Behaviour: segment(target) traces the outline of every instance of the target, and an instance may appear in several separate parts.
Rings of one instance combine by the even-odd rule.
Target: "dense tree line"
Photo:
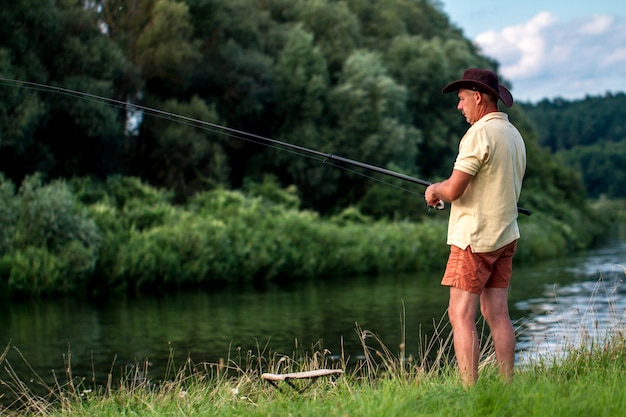
[[[622,115],[626,106],[626,94],[622,93],[612,94],[608,92],[605,96],[589,97],[579,100],[568,100],[562,99],[544,100],[536,104],[522,104],[522,107],[536,126],[539,144],[556,155],[559,160],[579,173],[590,197],[596,198],[602,195],[611,198],[626,198],[626,188],[625,184],[626,174],[626,121]]]
[[[0,105],[0,163],[6,176],[16,183],[35,171],[47,179],[88,176],[103,179],[112,174],[133,175],[175,192],[175,201],[184,202],[195,193],[220,185],[237,189],[248,181],[258,181],[267,173],[275,174],[282,185],[296,185],[304,206],[327,214],[353,204],[370,214],[413,216],[414,196],[389,191],[389,187],[312,160],[167,120],[132,114],[132,104],[138,104],[313,148],[433,180],[447,175],[460,136],[467,126],[455,109],[455,95],[441,95],[440,88],[470,66],[497,68],[497,63],[481,55],[443,13],[439,2],[424,0],[350,1],[152,0],[26,0],[5,5],[0,12],[0,73],[3,78],[24,80],[86,92],[130,103],[122,109],[91,101],[3,84]],[[529,185],[536,178],[566,177],[563,168],[542,157],[534,146],[535,134],[521,109],[512,109],[512,120],[521,127],[529,146]],[[553,200],[573,195],[562,186],[578,188],[579,184],[575,180],[554,188]]]

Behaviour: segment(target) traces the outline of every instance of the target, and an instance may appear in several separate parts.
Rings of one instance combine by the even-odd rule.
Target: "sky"
[[[622,0],[530,0],[514,1],[474,0],[441,0],[444,12],[449,16],[452,23],[463,30],[464,35],[475,43],[483,54],[500,62],[499,75],[512,84],[511,92],[516,100],[528,102],[537,102],[543,99],[565,98],[571,100],[583,99],[587,96],[602,96],[609,92],[626,92],[626,2]]]

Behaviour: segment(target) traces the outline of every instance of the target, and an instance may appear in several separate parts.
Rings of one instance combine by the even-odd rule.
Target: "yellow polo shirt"
[[[453,168],[474,176],[461,197],[451,203],[447,243],[465,250],[469,244],[475,253],[495,251],[520,237],[517,221],[517,204],[521,192],[522,182],[526,167],[526,151],[523,139],[518,130],[509,122],[507,113],[495,112],[486,115],[472,125],[460,141],[458,154]]]

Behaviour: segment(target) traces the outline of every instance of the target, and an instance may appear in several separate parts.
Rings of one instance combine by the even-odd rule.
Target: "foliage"
[[[135,27],[136,32],[136,42],[134,46],[136,65],[141,69],[143,77],[148,81],[157,80],[177,83],[182,72],[186,66],[190,66],[199,55],[197,48],[190,40],[193,28],[190,21],[189,8],[185,3],[166,0],[151,1],[150,19],[144,27]]]
[[[17,182],[36,172],[42,172],[45,177],[67,177],[90,174],[105,175],[120,169],[121,135],[123,131],[123,120],[116,108],[94,101],[84,101],[71,96],[56,94],[49,95],[29,89],[18,89],[14,87],[4,90],[0,102],[0,113],[7,123],[0,128],[2,141],[1,163],[6,176]],[[79,3],[72,1],[46,1],[22,1],[4,8],[0,14],[0,36],[3,40],[2,65],[2,76],[78,90],[116,98],[115,87],[131,70],[120,50],[99,31],[96,14],[88,11]]]
[[[460,137],[467,127],[463,118],[453,110],[457,99],[454,94],[444,95],[440,89],[450,81],[458,78],[458,69],[475,66],[490,67],[490,63],[486,59],[476,55],[472,45],[463,40],[455,38],[427,38],[420,35],[395,37],[384,55],[392,76],[408,89],[407,109],[414,126],[419,129],[423,137],[419,144],[415,164],[423,174],[429,177],[449,175]]]
[[[622,114],[626,99],[626,93],[608,94],[602,97],[587,97],[581,100],[571,101],[562,99],[544,100],[536,104],[521,104],[524,110],[536,125],[539,144],[556,154],[559,162],[573,169],[582,180],[590,197],[597,198],[603,194],[611,198],[622,198],[626,196],[626,189],[622,188],[624,173],[623,162],[626,143],[626,127]]]
[[[623,164],[626,159],[626,134],[623,139],[617,142],[601,142],[586,146],[576,146],[570,149],[558,152],[557,156],[565,165],[573,167],[580,174],[590,198],[597,198],[603,195],[614,199],[626,197],[626,171]]]
[[[227,182],[229,173],[228,160],[223,144],[223,137],[213,132],[211,128],[199,129],[191,125],[172,123],[166,118],[149,118],[145,120],[142,131],[137,138],[137,160],[143,168],[136,169],[145,180],[160,184],[173,192],[175,201],[182,202],[199,190],[214,187]],[[188,119],[202,120],[211,125],[218,121],[214,109],[208,108],[205,102],[195,96],[187,104],[172,99],[160,104],[159,100],[148,104],[154,108],[159,108],[164,112],[180,115]]]
[[[4,288],[10,294],[28,295],[41,294],[53,294],[59,292],[70,292],[83,288],[84,281],[93,274],[101,244],[101,235],[93,220],[87,217],[85,210],[78,205],[72,193],[64,182],[58,181],[43,185],[39,176],[27,177],[22,184],[17,195],[13,194],[14,185],[9,181],[2,178],[2,206],[8,209],[0,214],[0,221],[3,226],[2,243],[0,254],[0,279]]]
[[[445,237],[447,224],[438,212],[432,212],[427,220],[417,221],[376,219],[363,213],[356,207],[350,207],[326,219],[315,212],[302,210],[294,188],[283,188],[270,176],[262,183],[248,183],[246,188],[250,194],[221,189],[199,193],[182,205],[173,204],[172,193],[148,185],[133,177],[110,177],[106,183],[89,179],[75,179],[69,182],[55,181],[45,186],[37,176],[26,179],[15,195],[13,183],[5,179],[1,184],[0,193],[4,209],[0,213],[3,233],[0,237],[3,251],[0,260],[0,275],[6,294],[35,295],[47,296],[58,293],[89,294],[100,297],[122,292],[161,292],[181,288],[210,287],[246,283],[258,284],[349,276],[401,273],[439,268],[444,264],[448,253]],[[515,262],[531,262],[565,254],[589,244],[601,232],[578,211],[562,206],[563,219],[558,219],[540,212],[520,221],[524,241]]]
[[[260,197],[269,201],[272,203],[285,207],[287,209],[300,209],[300,200],[297,194],[297,190],[295,186],[290,186],[284,189],[281,188],[275,176],[269,174],[264,176],[262,182],[246,181],[241,190],[247,195],[254,197]]]
[[[283,187],[294,185],[303,208],[331,215],[354,206],[378,218],[416,218],[413,206],[401,193],[386,194],[360,171],[337,170],[298,155],[243,141],[234,131],[221,131],[221,136],[205,125],[171,120],[156,113],[137,111],[136,104],[242,131],[340,155],[432,180],[448,176],[459,140],[468,126],[454,109],[455,95],[441,95],[440,88],[471,65],[497,69],[499,65],[483,55],[453,26],[437,1],[284,1],[251,2],[246,0],[139,0],[128,4],[119,0],[97,0],[85,3],[68,0],[11,3],[0,12],[0,32],[4,41],[0,56],[0,75],[88,93],[93,100],[82,100],[71,94],[55,94],[4,83],[2,87],[0,141],[4,174],[16,183],[34,172],[41,172],[45,179],[129,175],[174,192],[174,202],[183,203],[196,193],[217,188],[238,189],[247,181],[260,182],[265,174],[272,173]],[[524,195],[544,194],[539,183],[554,178],[551,158],[545,155],[541,165],[530,167]],[[548,187],[562,191],[567,201],[579,191],[579,176]],[[523,131],[529,149],[535,146],[537,134]],[[516,126],[527,107],[515,106]],[[383,194],[386,208],[375,207],[376,196]],[[530,209],[540,209],[546,202],[529,200]],[[118,100],[115,106],[105,105],[97,96]]]
[[[549,100],[543,100],[535,104],[524,103],[522,106],[529,116],[536,124],[540,135],[538,139],[541,146],[547,147],[554,151],[566,150],[579,146],[584,146],[607,142],[616,142],[626,139],[626,131],[622,115],[622,110],[626,104],[626,93],[612,94],[608,92],[605,96],[587,97],[583,99],[570,101],[560,98]]]

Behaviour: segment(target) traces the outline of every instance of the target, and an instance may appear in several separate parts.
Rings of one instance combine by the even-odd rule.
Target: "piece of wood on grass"
[[[302,392],[311,386],[314,380],[321,377],[333,377],[333,379],[339,376],[344,372],[340,369],[320,369],[318,370],[280,374],[268,373],[263,373],[261,378],[268,382],[275,387],[279,389],[278,382],[283,381],[299,392]],[[309,384],[302,388],[298,388],[291,380],[302,380],[306,379],[310,380]]]

